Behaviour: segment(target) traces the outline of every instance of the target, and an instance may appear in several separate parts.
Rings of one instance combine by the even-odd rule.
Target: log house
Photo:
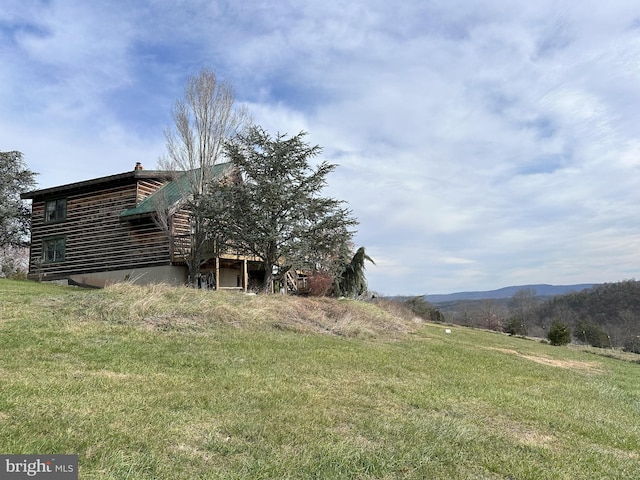
[[[181,196],[170,171],[143,170],[141,163],[137,163],[133,171],[25,193],[20,197],[32,200],[32,221],[28,278],[37,280],[67,282],[71,284],[101,287],[113,282],[128,281],[145,284],[152,283],[186,284],[188,272],[185,262],[185,244],[189,244],[189,213],[180,207]],[[259,285],[264,277],[263,265],[257,259],[230,252],[212,258],[202,268],[203,275],[198,281],[202,287],[248,291]],[[154,218],[158,198],[167,199],[173,209],[167,229],[163,229]],[[217,174],[224,174],[225,165],[217,165]]]

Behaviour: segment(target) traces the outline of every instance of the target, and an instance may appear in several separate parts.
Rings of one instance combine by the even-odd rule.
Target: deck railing
[[[251,255],[247,255],[231,247],[218,250],[215,240],[206,240],[203,245],[200,255],[204,258],[208,257],[213,258],[217,255],[224,258],[229,258],[246,259],[252,261],[260,261],[258,258]],[[171,253],[172,262],[177,263],[185,262],[191,252],[191,235],[177,235],[172,238]]]

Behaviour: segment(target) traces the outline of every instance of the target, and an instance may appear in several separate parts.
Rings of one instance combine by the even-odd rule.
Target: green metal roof
[[[119,217],[137,217],[148,216],[155,212],[157,205],[165,203],[169,209],[175,207],[185,196],[189,190],[187,171],[177,179],[169,182],[140,202],[136,207],[123,211]],[[218,164],[213,166],[213,179],[221,177],[230,165],[229,163]]]

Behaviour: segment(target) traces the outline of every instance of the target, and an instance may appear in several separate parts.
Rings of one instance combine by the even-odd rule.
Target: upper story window
[[[45,202],[45,222],[50,222],[61,221],[66,219],[67,209],[67,202],[65,198],[60,199],[50,200]]]

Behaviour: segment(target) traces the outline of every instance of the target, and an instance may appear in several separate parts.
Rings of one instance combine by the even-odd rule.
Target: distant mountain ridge
[[[511,286],[489,291],[484,291],[462,292],[447,294],[438,294],[424,295],[425,300],[431,303],[438,303],[468,300],[482,300],[511,298],[517,292],[521,290],[528,289],[533,290],[537,296],[542,297],[561,295],[572,292],[579,292],[586,289],[592,288],[595,284],[556,285],[542,284],[537,284],[533,285]]]

